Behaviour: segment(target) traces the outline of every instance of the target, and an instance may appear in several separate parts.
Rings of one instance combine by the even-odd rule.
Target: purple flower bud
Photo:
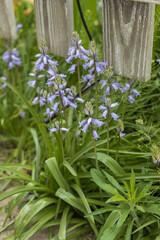
[[[73,64],[70,69],[67,70],[72,74],[74,73],[77,65],[75,64]]]
[[[105,123],[96,119],[93,119],[92,121],[94,125],[98,126],[99,127],[100,127]]]
[[[35,77],[35,73],[29,73],[29,76]]]
[[[132,89],[131,92],[133,95],[134,96],[136,97],[140,95],[140,92],[134,89]]]
[[[87,121],[85,118],[84,121],[83,119],[80,123],[79,121],[80,128],[81,127],[88,122]]]
[[[113,108],[119,105],[117,101],[116,103],[111,104],[111,106],[109,107]]]
[[[36,86],[36,80],[32,81],[30,81],[29,80],[28,85],[33,88]]]
[[[54,112],[56,112],[58,108],[60,102],[56,102],[53,107],[51,107]]]
[[[17,27],[17,31],[21,29],[22,27],[23,29],[23,24],[19,23],[18,25],[17,23],[16,29]]]
[[[59,129],[55,128],[51,128],[49,129],[50,133],[50,134],[57,131]]]
[[[20,115],[24,120],[25,117],[25,112],[21,112]]]
[[[73,56],[71,56],[73,55],[69,56],[66,60],[67,63],[71,63],[72,59],[73,61]]]
[[[61,131],[69,132],[69,129],[65,128],[60,128]]]
[[[156,59],[156,60],[160,65],[160,59]]]
[[[113,113],[110,113],[112,117],[116,122],[119,117],[118,115],[112,112]]]
[[[130,94],[128,97],[129,101],[131,104],[135,102],[135,100]]]
[[[93,139],[98,140],[96,139],[100,138],[96,131],[94,129],[93,132]]]
[[[84,132],[86,132],[89,126],[88,123],[86,123],[82,130]]]
[[[108,110],[105,110],[101,116],[102,117],[106,118],[107,113],[108,115]]]
[[[34,104],[36,104],[38,101],[39,97],[35,97],[33,101],[31,102]]]

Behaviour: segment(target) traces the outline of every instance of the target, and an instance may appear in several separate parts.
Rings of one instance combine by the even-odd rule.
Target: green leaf
[[[151,220],[147,222],[133,232],[133,234],[146,227],[156,222],[157,222],[156,218],[155,220]]]
[[[87,200],[83,192],[78,185],[75,184],[71,186],[76,190],[80,197],[85,207],[88,214],[92,212]],[[94,218],[92,215],[90,218],[93,223],[95,223]]]
[[[48,158],[50,159],[46,160],[46,163],[52,175],[59,186],[59,187],[64,189],[66,190],[70,190],[69,184],[68,184],[66,180],[63,176],[61,172],[57,163],[56,158],[52,157],[54,158]]]
[[[117,210],[117,206],[114,206],[107,204],[107,207],[101,208],[92,212],[92,213],[86,215],[85,218],[88,218],[86,217],[97,215],[108,212],[110,211],[110,212],[114,210]]]
[[[138,210],[144,213],[145,213],[145,210],[142,206],[136,205],[135,206],[137,209]]]
[[[48,148],[50,156],[52,152],[52,149],[51,142],[48,136],[47,132],[45,128],[42,124],[37,114],[34,110],[30,105],[21,92],[11,84],[7,81],[4,81],[0,79],[0,82],[5,83],[6,83],[9,88],[14,92],[15,92],[17,96],[21,99],[28,109],[34,118],[35,121],[42,135],[45,140],[44,142],[46,143],[46,148]]]
[[[140,193],[140,194],[137,199],[138,200],[142,199],[143,198],[150,193],[147,193],[151,187],[153,183],[152,182],[148,182],[150,183],[147,183]]]
[[[95,183],[103,190],[108,193],[112,195],[118,195],[119,193],[116,188],[115,188],[111,185],[106,183],[105,180],[105,179],[101,172],[100,171],[100,170],[95,169],[91,169],[91,175]]]
[[[124,191],[120,184],[117,182],[115,178],[103,170],[103,172],[107,178],[110,183],[117,189],[121,192],[124,193]]]
[[[97,155],[97,157],[98,161],[102,162],[105,166],[111,170],[116,176],[124,176],[125,172],[124,171],[118,163],[111,157],[104,153],[102,153],[98,152]],[[83,159],[85,158],[89,158],[93,159],[95,158],[95,154],[94,153],[90,153],[85,155],[84,154]]]
[[[101,238],[105,231],[109,229],[114,226],[114,225],[120,217],[120,212],[116,210],[112,212],[106,220],[106,221],[104,225],[104,226],[101,227],[99,234],[97,238],[97,240],[102,240],[102,238]]]
[[[77,199],[74,195],[69,192],[68,192],[61,188],[59,188],[56,193],[55,195],[60,198],[64,201],[68,203],[68,204],[84,213],[86,213],[85,209],[81,201],[82,200]]]
[[[87,157],[84,157],[83,155],[90,151],[92,149],[94,149],[93,142],[94,141],[90,141],[89,144],[86,145],[86,143],[83,148],[82,146],[82,149],[75,154],[69,161],[71,165],[81,158],[83,156],[83,159]],[[98,146],[103,144],[107,141],[105,140],[101,140],[96,142],[96,146]],[[93,152],[92,156],[93,154],[93,160],[95,156]]]
[[[127,218],[130,212],[130,208],[129,210],[124,211],[117,223],[117,228],[119,228],[123,225]]]
[[[65,208],[63,212],[60,224],[59,235],[58,233],[59,239],[60,240],[66,240],[66,235],[67,221],[67,217],[70,207],[69,206]]]
[[[131,240],[132,229],[133,227],[134,220],[132,220],[132,221],[128,223],[128,226],[126,231],[125,240]]]
[[[130,176],[130,181],[131,193],[133,194],[134,193],[135,185],[135,175],[133,170],[132,168],[131,178]]]
[[[103,234],[100,239],[100,240],[104,240],[108,239],[110,240],[114,240],[119,231],[123,224],[126,220],[130,211],[131,210],[126,210],[121,216],[118,221],[117,224],[118,225],[111,226],[105,230]]]
[[[54,217],[55,213],[55,208],[51,206],[49,207],[44,209],[43,212],[43,217],[41,218],[40,219],[33,227],[23,234],[20,238],[22,240],[27,240],[31,238],[31,236],[33,236],[37,231],[41,229],[44,225],[45,224]]]
[[[0,195],[0,201],[1,201],[7,198],[16,194],[18,194],[24,192],[30,192],[34,191],[48,193],[54,194],[54,191],[53,191],[47,187],[43,186],[45,187],[35,187],[37,186],[31,187],[27,187],[22,185],[20,186],[13,187],[6,191]]]
[[[106,203],[115,202],[117,202],[122,201],[127,202],[127,201],[124,197],[120,195],[117,195],[110,198],[110,199],[106,201]]]
[[[27,207],[26,205],[23,207],[24,209],[27,208],[25,211],[21,211],[17,218],[15,223],[15,227],[16,235],[19,236],[20,236],[24,229],[30,222],[35,215],[43,209],[52,204],[58,202],[53,198],[43,198],[39,200],[36,200],[38,201],[32,203],[31,201]],[[28,208],[29,206],[29,210],[28,212]]]
[[[8,205],[8,208],[7,215],[3,224],[3,226],[4,226],[8,219],[11,215],[13,210],[18,204],[23,197],[27,195],[27,193],[20,193],[22,194],[18,194],[14,195]]]
[[[77,174],[73,167],[66,161],[64,161],[63,164],[68,170],[72,175],[76,177],[77,175]]]
[[[41,154],[41,150],[39,142],[37,133],[35,129],[31,128],[29,128],[29,130],[31,133],[33,137],[36,149],[36,163],[35,176],[35,180],[38,181],[39,174],[40,164]]]

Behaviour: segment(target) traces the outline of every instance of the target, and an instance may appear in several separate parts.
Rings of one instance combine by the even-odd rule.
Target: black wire
[[[79,0],[77,0],[77,4],[78,8],[81,18],[82,21],[88,36],[90,40],[91,41],[92,41],[92,37],[88,29],[87,25],[85,21],[81,7]]]

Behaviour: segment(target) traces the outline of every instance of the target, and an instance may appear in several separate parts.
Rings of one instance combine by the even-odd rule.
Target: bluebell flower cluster
[[[94,112],[93,110],[93,106],[91,102],[87,102],[85,106],[85,107],[84,111],[87,116],[89,116],[89,118],[87,119],[85,119],[80,122],[79,123],[80,127],[82,127],[83,125],[82,131],[85,132],[88,130],[89,126],[91,126],[92,133],[93,137],[93,139],[98,140],[96,139],[100,138],[94,127],[94,126],[99,127],[101,127],[104,123],[104,122],[97,119],[95,119],[92,117]]]
[[[34,56],[39,59],[35,62],[35,71],[43,71],[47,69],[47,71],[50,67],[55,66],[58,64],[57,61],[50,60],[52,59],[50,57],[47,53],[48,50],[45,42],[42,42],[41,49],[41,53]]]
[[[91,41],[90,48],[90,52],[89,50],[90,55],[88,55],[89,57],[88,61],[84,64],[83,63],[83,68],[88,71],[90,72],[86,74],[88,75],[86,75],[82,76],[82,77],[85,83],[86,81],[89,86],[91,83],[95,78],[95,74],[96,74],[99,76],[104,73],[107,68],[108,64],[104,62],[99,62],[98,60],[98,56],[97,52],[96,45],[95,41]],[[96,70],[96,73],[95,72]]]
[[[117,102],[112,104],[111,103],[111,99],[109,98],[105,98],[104,100],[104,104],[99,106],[99,109],[103,111],[103,114],[100,116],[106,118],[107,114],[110,114],[115,121],[117,121],[117,120],[119,117],[116,113],[112,112],[110,112],[110,109],[115,107],[119,105]]]
[[[21,58],[19,56],[19,51],[15,49],[11,50],[7,50],[2,56],[2,59],[6,62],[8,62],[8,65],[9,69],[13,69],[15,66],[16,65],[20,66],[21,64]]]
[[[72,37],[72,42],[73,46],[69,48],[68,54],[68,58],[66,60],[67,63],[71,63],[74,59],[78,59],[76,58],[83,59],[86,63],[89,60],[88,55],[89,55],[89,51],[87,50],[81,45],[82,41],[82,40],[79,39],[79,34],[77,32],[73,32]],[[72,73],[74,72],[77,65],[75,64],[73,64],[71,68],[68,70],[71,74]]]
[[[135,102],[136,101],[135,98],[136,97],[140,95],[140,92],[134,89],[131,89],[131,83],[129,82],[125,84],[125,87],[121,88],[121,92],[124,93],[125,91],[129,91],[129,93],[128,97],[129,101],[131,104]]]

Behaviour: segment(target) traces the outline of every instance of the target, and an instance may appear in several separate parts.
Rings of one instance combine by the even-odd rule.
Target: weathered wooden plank
[[[151,70],[152,52],[153,43],[154,23],[155,5],[153,4],[133,2],[128,2],[121,0],[103,0],[103,36],[104,60],[108,61],[109,65],[113,66],[114,69],[117,74],[130,78],[135,79],[142,81],[146,81],[150,79]]]
[[[149,3],[160,4],[160,0],[126,0],[124,1],[129,1],[138,2]]]
[[[40,47],[41,40],[46,40],[49,51],[55,54],[66,57],[67,56],[68,48],[70,44],[71,38],[72,33],[74,29],[73,26],[73,0],[34,0],[35,8],[36,21],[37,33],[38,43]]]
[[[0,38],[6,39],[9,40],[16,39],[17,35],[16,24],[15,14],[14,13],[13,0],[0,0]]]

